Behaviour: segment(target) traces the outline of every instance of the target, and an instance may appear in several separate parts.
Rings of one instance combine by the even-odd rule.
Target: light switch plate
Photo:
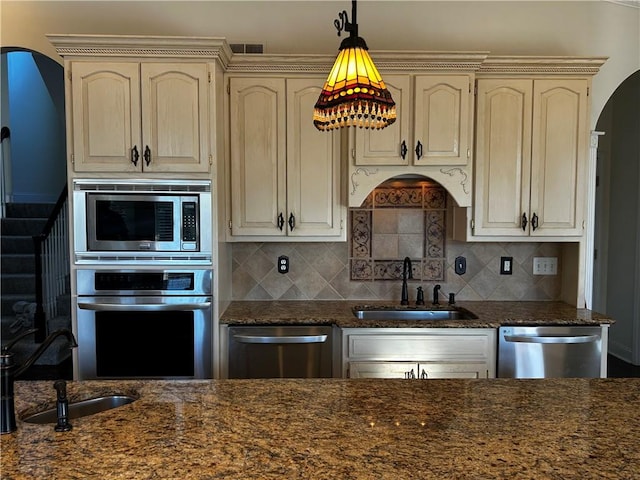
[[[557,275],[557,257],[534,257],[533,262],[533,275]]]
[[[501,257],[500,264],[500,274],[503,275],[511,275],[513,271],[513,257]]]
[[[460,257],[456,257],[454,269],[456,274],[461,275],[463,275],[466,271],[466,258],[462,256],[458,256]]]

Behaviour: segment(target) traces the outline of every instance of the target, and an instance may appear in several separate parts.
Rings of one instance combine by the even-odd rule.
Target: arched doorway
[[[599,137],[597,155],[597,176],[596,201],[593,309],[611,315],[617,322],[610,328],[609,352],[618,358],[636,365],[640,364],[640,138],[640,71],[636,71],[619,86],[607,102],[597,122],[596,130],[605,134]]]
[[[63,67],[52,59],[35,51],[2,47],[2,126],[9,135],[10,148],[5,144],[3,150],[3,192],[3,200],[18,203],[55,203],[66,181],[65,103],[64,98],[64,76]]]
[[[38,348],[39,336],[63,328],[71,328],[69,308],[67,240],[58,234],[46,238],[56,237],[55,248],[36,249],[30,238],[50,231],[47,220],[54,211],[65,211],[64,204],[58,209],[53,208],[66,184],[66,152],[64,74],[62,66],[51,58],[31,50],[3,47],[1,52],[2,142],[2,266],[0,274],[3,289],[0,334],[3,344],[26,333],[33,327],[41,329],[37,335],[27,335],[12,347],[16,364],[21,365]],[[21,378],[71,378],[71,360],[68,348],[57,340],[36,361]],[[53,224],[61,227],[55,232],[66,232],[65,223],[57,221]],[[38,286],[45,294],[38,297]],[[42,260],[38,262],[36,252],[40,252]],[[47,315],[38,315],[43,310]]]

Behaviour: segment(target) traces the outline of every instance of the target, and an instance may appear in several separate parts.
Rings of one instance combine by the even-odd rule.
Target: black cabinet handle
[[[401,148],[400,150],[401,156],[403,160],[406,159],[406,155],[408,150],[405,140],[403,140],[401,144]]]
[[[418,140],[415,151],[417,158],[419,161],[423,154],[423,150],[422,143],[419,141]]]
[[[531,220],[532,229],[535,231],[538,227],[538,216],[534,213]]]
[[[293,231],[295,227],[295,218],[293,214],[291,213],[288,220],[288,223],[291,231]]]
[[[151,161],[151,152],[149,147],[148,144],[145,148],[143,156],[147,167],[149,165]]]
[[[277,220],[277,225],[280,231],[284,230],[283,229],[284,223],[284,218],[282,212],[279,213]]]
[[[139,153],[137,147],[138,146],[134,146],[131,151],[131,163],[133,163],[135,167],[137,165],[139,158]]]
[[[526,211],[525,213],[523,213],[521,222],[522,230],[525,231],[528,223],[526,215]]]

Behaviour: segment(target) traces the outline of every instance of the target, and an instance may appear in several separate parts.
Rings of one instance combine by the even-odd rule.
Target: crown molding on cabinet
[[[483,74],[543,74],[548,75],[558,74],[565,75],[569,74],[582,75],[595,75],[608,58],[604,56],[596,57],[552,56],[489,56],[482,64],[477,72],[480,76]]]
[[[335,55],[312,54],[234,54],[224,37],[196,37],[64,34],[51,34],[46,36],[62,57],[198,58],[218,61],[226,72],[233,73],[310,73],[325,74],[334,63]],[[512,55],[508,56],[492,55],[488,52],[471,52],[467,51],[447,52],[412,51],[370,51],[379,70],[386,72],[423,72],[427,71],[473,72],[479,75],[491,74],[595,75],[609,57],[537,56]]]
[[[190,37],[156,36],[106,35],[48,34],[47,38],[55,47],[58,54],[64,57],[133,57],[200,58],[210,60],[217,59],[225,69],[228,65],[233,54],[225,38],[219,37]]]
[[[478,70],[487,57],[488,52],[433,52],[411,51],[371,51],[370,54],[379,70],[403,72],[422,71],[463,71],[467,72]],[[273,72],[284,73],[320,73],[325,74],[332,66],[335,60],[335,55],[328,55],[264,54],[239,54],[233,56],[226,71],[237,73]]]

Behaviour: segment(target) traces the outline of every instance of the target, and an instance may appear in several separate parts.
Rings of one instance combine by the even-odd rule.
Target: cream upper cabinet
[[[79,172],[205,172],[209,171],[208,120],[208,66],[204,63],[141,63],[81,62],[71,62],[71,75],[73,142],[73,170]]]
[[[290,240],[316,238],[328,240],[343,240],[345,236],[343,222],[345,208],[341,205],[340,184],[340,136],[336,133],[320,132],[313,126],[312,113],[323,83],[323,78],[280,78],[230,77],[230,82],[231,228],[233,239],[281,238]]]
[[[483,78],[478,80],[477,97],[475,196],[473,234],[481,236],[581,236],[583,232],[584,197],[588,140],[588,105],[587,100],[589,81],[585,79],[533,79]]]
[[[431,75],[384,75],[384,80],[397,106],[397,121],[383,130],[357,130],[355,136],[355,164],[364,166],[383,165],[407,165],[422,166],[467,165],[470,149],[472,113],[471,102],[471,75]]]

